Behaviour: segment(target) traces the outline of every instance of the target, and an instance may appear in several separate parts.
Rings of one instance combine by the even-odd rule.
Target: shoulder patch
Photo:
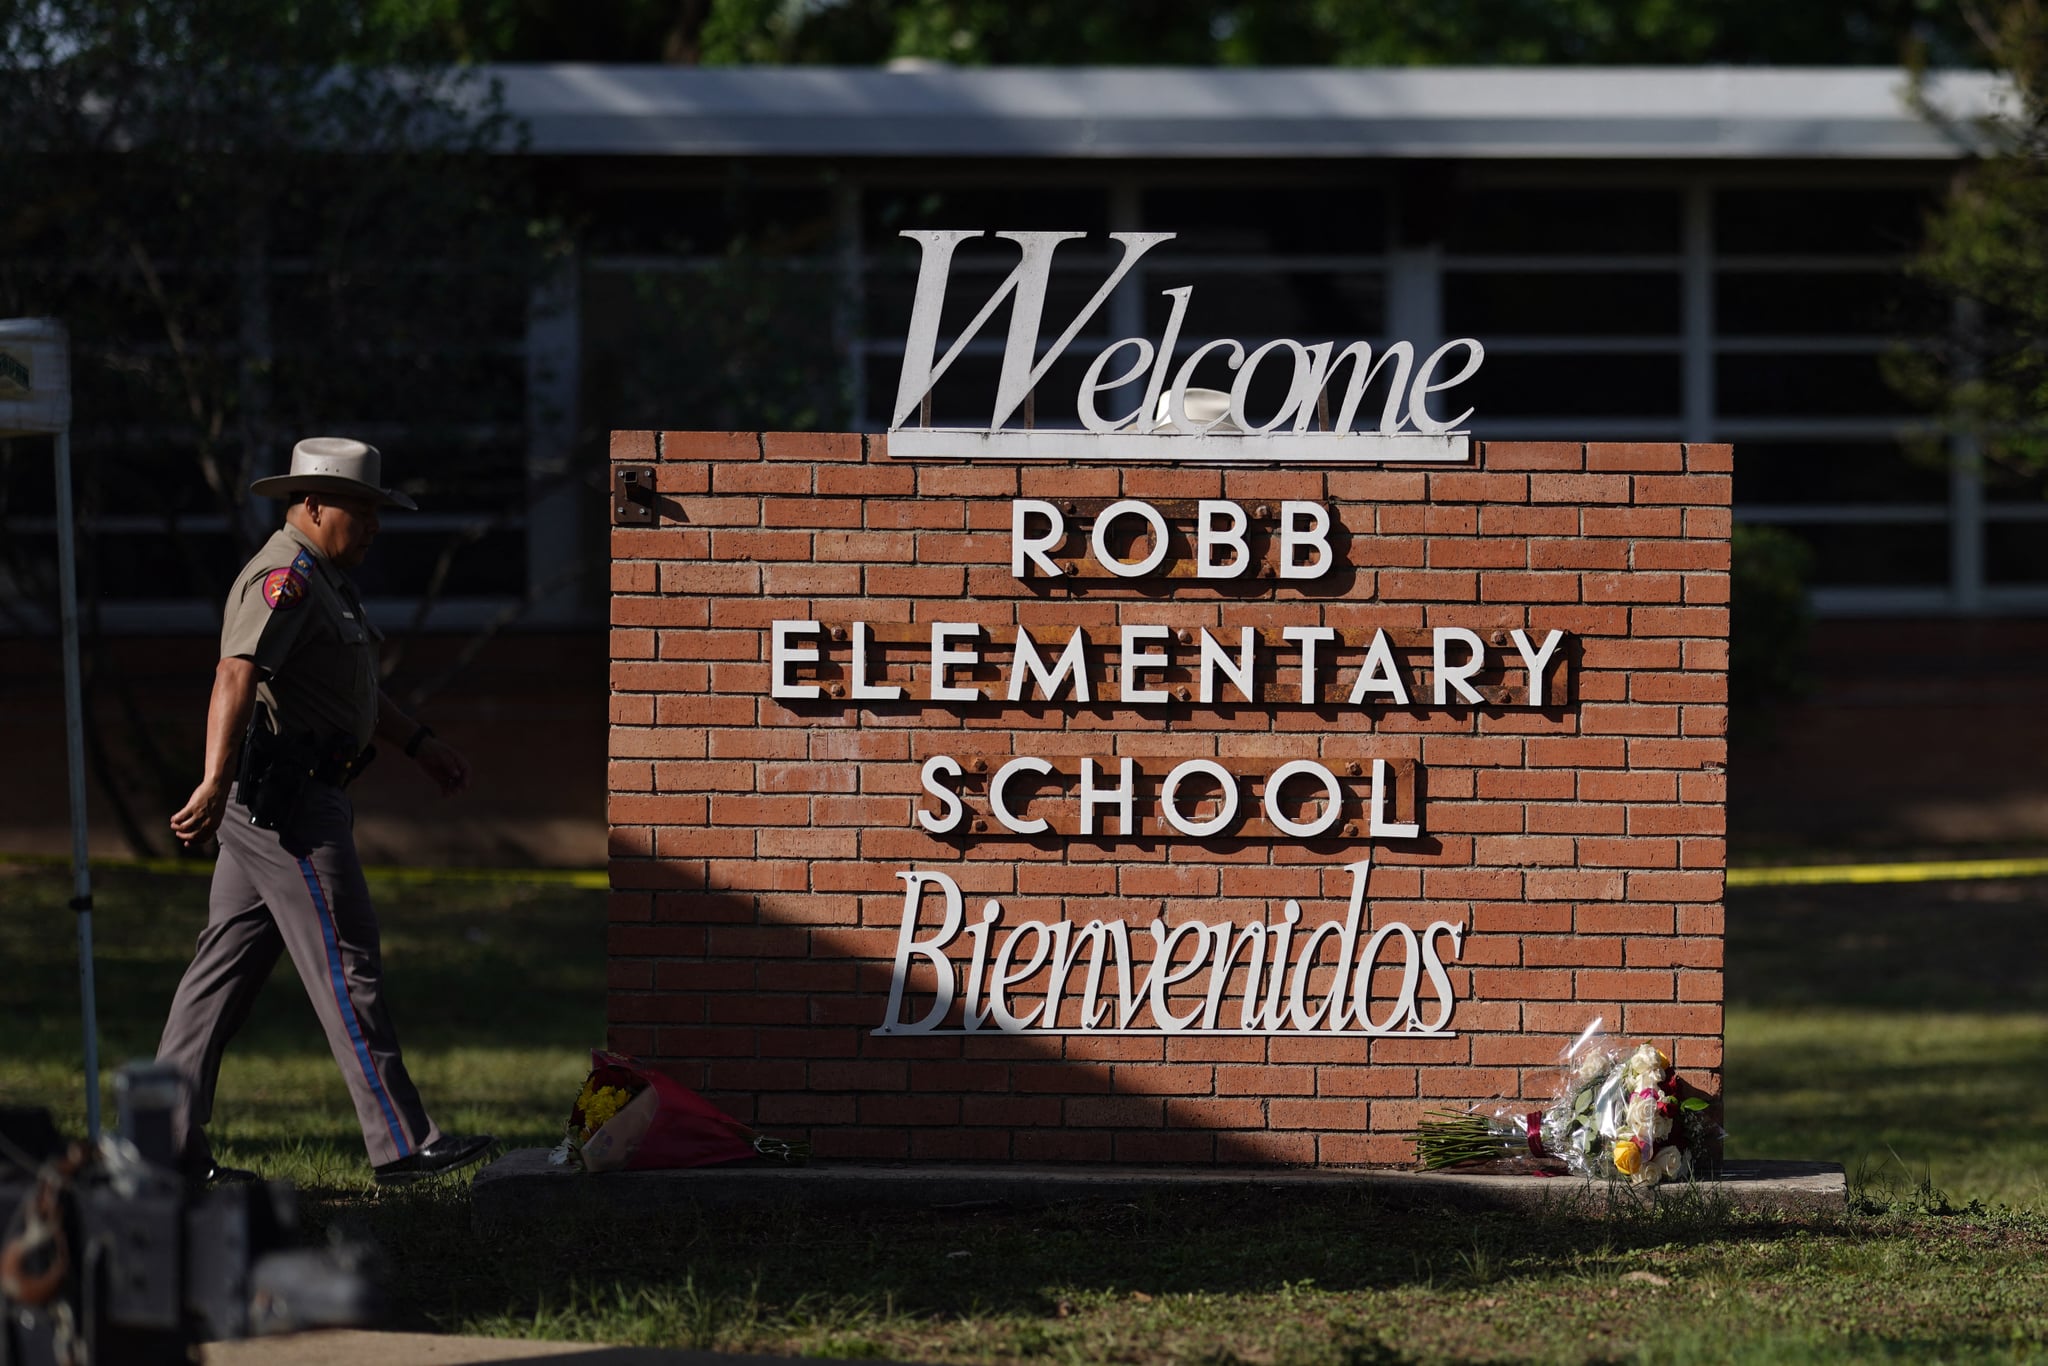
[[[295,572],[302,577],[310,576],[314,569],[314,562],[307,550],[301,549],[296,555],[290,567]]]
[[[273,611],[294,610],[306,600],[308,582],[295,563],[291,566],[275,569],[266,574],[262,582],[262,592],[265,603]]]

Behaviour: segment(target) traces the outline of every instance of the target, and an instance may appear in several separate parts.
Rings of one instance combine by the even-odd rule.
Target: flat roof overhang
[[[560,64],[485,66],[477,73],[501,82],[508,111],[527,124],[529,153],[558,156],[1143,159],[1338,158],[1805,160],[1949,161],[1973,152],[1974,124],[2009,100],[2009,85],[1989,72],[1944,72],[1930,76],[1925,93],[1945,117],[1934,123],[1912,110],[1907,72],[1891,68],[951,68],[699,68]]]

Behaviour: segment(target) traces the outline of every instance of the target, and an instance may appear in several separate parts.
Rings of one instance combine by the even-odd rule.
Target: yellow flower
[[[1632,1176],[1642,1169],[1644,1158],[1644,1153],[1642,1148],[1634,1139],[1622,1138],[1615,1142],[1612,1156],[1615,1167],[1623,1175]]]
[[[584,1120],[584,1136],[586,1140],[604,1127],[630,1099],[629,1094],[621,1087],[600,1087],[588,1093],[580,1102]]]

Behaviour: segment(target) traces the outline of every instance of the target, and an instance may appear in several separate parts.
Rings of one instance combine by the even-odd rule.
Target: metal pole
[[[70,905],[77,917],[88,1136],[96,1144],[100,1136],[99,1066],[90,868],[88,861],[82,699],[76,584],[76,552],[68,425],[55,435],[55,470],[60,608],[65,689],[67,757],[73,853],[74,893]]]

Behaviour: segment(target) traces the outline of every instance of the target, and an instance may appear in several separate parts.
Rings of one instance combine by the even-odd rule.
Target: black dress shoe
[[[226,1184],[254,1183],[263,1180],[256,1172],[245,1169],[221,1166],[217,1163],[210,1163],[198,1180],[199,1185],[209,1187]]]
[[[445,1174],[461,1169],[483,1158],[496,1142],[494,1135],[481,1135],[465,1138],[446,1136],[419,1149],[413,1154],[372,1168],[378,1185],[404,1184],[421,1178]]]

